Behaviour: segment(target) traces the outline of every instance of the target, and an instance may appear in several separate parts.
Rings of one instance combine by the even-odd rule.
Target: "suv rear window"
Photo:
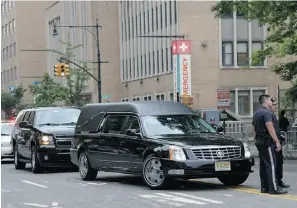
[[[36,114],[35,123],[36,125],[51,124],[71,124],[75,125],[76,124],[81,111],[82,110],[77,109],[73,109],[69,108],[71,109],[57,109],[45,110],[37,111]]]

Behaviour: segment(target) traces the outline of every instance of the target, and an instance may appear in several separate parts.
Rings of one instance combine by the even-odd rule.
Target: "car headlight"
[[[169,149],[169,156],[170,160],[181,161],[187,160],[186,159],[186,157],[184,152],[182,148],[180,147],[174,146],[170,146]]]
[[[251,156],[251,152],[247,143],[245,142],[243,142],[244,150],[245,159],[246,158],[250,158]]]
[[[54,141],[53,136],[49,135],[44,135],[40,137],[39,142],[40,145],[54,145]]]

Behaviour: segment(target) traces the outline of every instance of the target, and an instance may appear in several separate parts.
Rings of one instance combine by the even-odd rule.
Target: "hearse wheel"
[[[36,146],[32,146],[31,155],[31,168],[33,173],[39,173],[43,172],[44,169],[43,168],[40,164],[37,156],[36,150]]]
[[[237,175],[233,174],[220,176],[218,178],[224,185],[231,186],[237,186],[245,182],[247,179],[249,175],[249,173],[244,173],[242,174],[235,174]]]
[[[25,169],[26,164],[25,162],[21,162],[19,159],[19,154],[16,146],[15,144],[14,151],[14,161],[15,169]]]
[[[94,180],[98,177],[97,176],[98,171],[92,168],[89,161],[87,156],[85,152],[82,152],[79,156],[79,169],[80,177],[84,180],[88,181],[89,180]]]
[[[144,181],[149,188],[154,189],[162,189],[166,187],[168,180],[168,179],[164,177],[164,172],[163,174],[162,166],[161,162],[159,158],[153,155],[149,155],[145,160],[143,166],[143,172],[142,176]]]

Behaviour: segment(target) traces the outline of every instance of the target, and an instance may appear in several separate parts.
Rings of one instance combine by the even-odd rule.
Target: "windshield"
[[[187,135],[203,133],[216,133],[216,130],[209,124],[200,117],[195,115],[166,115],[162,116],[145,116],[141,118],[143,122],[143,124],[147,134],[149,137],[154,136],[178,135]]]
[[[39,125],[76,125],[77,121],[81,111],[78,109],[52,109],[54,110],[39,111],[37,112],[36,119],[36,124]]]
[[[12,135],[11,134],[13,129],[13,125],[11,124],[12,125],[6,124],[1,124],[1,135],[6,136]]]

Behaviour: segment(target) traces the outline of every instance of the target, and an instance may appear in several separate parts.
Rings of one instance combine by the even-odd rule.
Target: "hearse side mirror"
[[[139,136],[140,138],[140,133],[136,131],[138,130],[136,129],[127,129],[126,132],[127,135],[130,136]]]
[[[19,123],[19,127],[22,128],[29,129],[33,127],[33,125],[28,123],[27,121],[23,121]]]
[[[216,130],[219,132],[223,132],[224,130],[225,129],[221,126],[218,126]]]

